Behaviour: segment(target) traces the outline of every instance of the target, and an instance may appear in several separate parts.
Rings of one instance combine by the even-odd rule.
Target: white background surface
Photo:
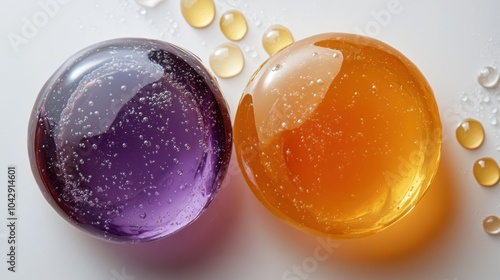
[[[194,280],[317,279],[497,279],[500,274],[500,236],[490,236],[482,231],[482,218],[492,214],[500,216],[500,186],[489,188],[479,187],[472,175],[472,163],[479,158],[487,155],[500,161],[500,124],[494,125],[496,114],[493,109],[500,106],[500,94],[496,90],[485,90],[477,84],[476,75],[484,65],[500,66],[500,1],[424,1],[399,0],[401,11],[377,24],[375,18],[391,1],[353,1],[217,0],[217,19],[206,29],[193,29],[182,19],[178,0],[168,0],[145,14],[133,0],[89,1],[68,0],[25,42],[17,46],[9,41],[9,34],[21,34],[24,23],[42,10],[37,1],[1,0],[0,17],[0,107],[0,279],[14,280],[49,279],[56,280],[123,279],[127,280],[184,279]],[[283,24],[291,30],[296,40],[323,32],[365,32],[399,49],[418,66],[434,89],[442,117],[444,133],[443,159],[436,181],[417,208],[407,217],[386,231],[360,240],[338,242],[339,247],[329,252],[323,249],[321,240],[284,225],[265,210],[256,200],[243,181],[234,160],[226,183],[208,212],[180,236],[141,246],[122,246],[110,245],[87,236],[61,219],[44,200],[31,174],[26,148],[28,120],[32,106],[39,90],[48,78],[70,55],[87,46],[103,40],[120,37],[145,37],[165,40],[191,50],[207,64],[209,53],[218,45],[227,41],[219,30],[218,19],[223,12],[234,7],[245,13],[249,24],[249,34],[238,44],[246,56],[246,67],[237,78],[219,80],[233,117],[244,86],[252,73],[268,57],[260,44],[263,31],[273,24]],[[8,272],[5,260],[7,252],[7,167],[10,163],[18,166],[18,260],[16,273]],[[482,147],[474,152],[460,148],[454,137],[454,129],[463,117],[476,117],[484,123],[487,137]],[[314,260],[314,251],[320,252],[327,260]],[[295,266],[302,270],[303,274],[286,273]]]

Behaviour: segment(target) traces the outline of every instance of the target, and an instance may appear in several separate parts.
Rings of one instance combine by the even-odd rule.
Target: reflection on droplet
[[[264,33],[262,41],[263,46],[266,51],[269,55],[273,55],[280,50],[293,43],[294,41],[293,37],[291,33],[286,27],[279,25],[274,25],[267,29]]]
[[[487,216],[483,221],[483,228],[486,233],[490,234],[495,235],[500,233],[500,218],[499,218],[496,216]]]
[[[490,158],[481,158],[475,162],[473,168],[473,172],[474,176],[479,184],[489,187],[495,185],[499,181],[500,177],[500,170],[497,163],[494,159]]]
[[[282,67],[281,64],[277,64],[271,68],[271,71],[277,71]]]
[[[215,79],[196,57],[176,46],[162,41],[128,38],[103,42],[85,49],[71,57],[55,73],[40,93],[30,121],[30,161],[36,166],[33,170],[43,192],[51,193],[55,203],[51,205],[64,217],[78,227],[94,236],[107,240],[135,243],[158,239],[179,231],[203,213],[220,186],[229,163],[232,137],[229,114]],[[185,189],[181,194],[178,185],[183,185]],[[155,224],[161,216],[163,224]],[[164,201],[170,198],[169,205]],[[180,159],[177,163],[172,158]]]
[[[335,33],[314,36],[292,44],[273,55],[253,74],[240,101],[234,123],[235,144],[238,162],[248,184],[258,199],[276,216],[298,228],[324,236],[350,238],[375,232],[389,225],[388,221],[395,221],[414,207],[408,201],[417,201],[425,191],[437,169],[441,147],[441,124],[436,104],[428,83],[415,66],[399,52],[381,42],[365,37]],[[402,156],[413,161],[401,168]],[[398,69],[384,67],[388,62],[398,64]]]
[[[497,70],[493,67],[489,66],[487,66],[482,69],[481,70],[478,76],[478,81],[480,85],[486,88],[491,88],[495,86],[498,82],[500,77],[500,75]]]
[[[269,140],[268,136],[278,131],[291,130],[298,127],[312,114],[323,99],[331,84],[341,69],[344,55],[340,51],[313,45],[305,45],[291,55],[287,55],[285,60],[272,56],[267,63],[273,67],[260,71],[260,75],[256,77],[255,82],[249,83],[245,91],[254,92],[254,99],[255,123],[258,127],[257,132],[258,138],[265,143]],[[297,104],[292,111],[287,104]],[[287,50],[282,51],[288,54]]]
[[[165,0],[136,0],[137,3],[143,6],[147,7],[152,8],[156,6]]]
[[[217,47],[214,51],[209,58],[209,63],[212,69],[216,75],[222,78],[228,78],[233,77],[241,73],[245,63],[243,54],[241,50],[237,45],[230,43],[226,43]]]
[[[456,136],[457,140],[464,148],[471,149],[475,149],[481,146],[484,140],[485,135],[484,134],[484,130],[482,125],[479,121],[472,119],[466,119],[456,128]]]
[[[242,39],[246,35],[248,28],[246,20],[244,15],[240,12],[236,10],[226,11],[221,17],[220,22],[220,28],[223,34],[230,40],[237,41]]]
[[[181,12],[187,23],[196,28],[202,28],[207,26],[211,24],[215,17],[215,5],[213,0],[181,0]]]

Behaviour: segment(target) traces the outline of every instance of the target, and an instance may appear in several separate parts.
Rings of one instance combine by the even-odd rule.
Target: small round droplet
[[[242,39],[246,34],[248,30],[247,22],[244,15],[239,11],[235,10],[231,10],[226,12],[221,16],[220,23],[220,28],[223,34],[230,40],[234,41],[238,41]]]
[[[187,23],[196,28],[203,28],[211,24],[215,17],[215,5],[213,0],[181,0],[181,12]]]
[[[500,75],[497,70],[493,67],[489,66],[487,66],[482,69],[481,70],[478,76],[478,81],[480,85],[486,88],[491,88],[495,86],[498,82],[500,77]]]
[[[209,58],[209,63],[212,69],[216,75],[222,78],[228,78],[233,77],[241,73],[245,63],[243,54],[241,50],[237,45],[230,43],[226,43],[217,47],[214,51]]]
[[[485,138],[484,131],[482,124],[478,121],[473,119],[466,119],[456,128],[456,137],[458,141],[464,148],[469,149],[475,149],[481,146]]]
[[[489,234],[496,235],[500,233],[500,218],[494,215],[486,217],[483,221],[483,228],[485,232]]]
[[[490,124],[494,126],[496,126],[498,122],[498,119],[496,117],[492,117],[491,119],[490,117]]]
[[[272,55],[289,45],[293,43],[294,41],[293,37],[291,33],[286,27],[279,25],[274,25],[267,29],[264,33],[262,41],[263,46],[266,51],[269,55]]]
[[[281,69],[282,65],[281,64],[277,64],[271,68],[271,71],[279,71],[277,70]]]
[[[490,187],[495,185],[499,181],[500,177],[500,171],[499,167],[497,163],[494,159],[490,158],[481,158],[475,162],[473,168],[473,172],[474,176],[478,183],[484,186]]]
[[[137,3],[143,6],[150,8],[156,7],[159,4],[165,0],[136,0]]]

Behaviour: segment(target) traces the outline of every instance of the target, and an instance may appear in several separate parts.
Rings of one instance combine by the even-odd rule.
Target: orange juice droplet
[[[263,36],[262,43],[264,48],[269,55],[272,55],[289,45],[293,43],[294,41],[293,37],[290,31],[286,27],[279,25],[273,25],[265,31]]]
[[[211,55],[210,54],[209,63],[212,69],[216,75],[222,78],[228,78],[233,77],[237,75],[241,72],[244,67],[245,62],[243,54],[241,50],[237,45],[230,43],[226,43],[217,47]]]
[[[478,160],[474,163],[473,169],[473,173],[475,178],[479,184],[489,187],[497,184],[500,179],[500,171],[499,167],[497,163],[494,159],[486,157],[488,158],[482,158]]]
[[[181,0],[181,12],[187,23],[196,28],[202,28],[207,26],[211,24],[215,17],[215,5],[213,0]]]
[[[472,119],[466,119],[457,127],[456,132],[456,136],[457,140],[464,148],[471,149],[475,149],[481,146],[483,142],[485,137],[484,130],[482,125],[479,121]]]
[[[234,41],[238,41],[242,39],[247,33],[248,29],[247,23],[244,15],[240,12],[236,10],[231,10],[226,12],[221,16],[220,23],[220,28],[223,34],[230,40]]]

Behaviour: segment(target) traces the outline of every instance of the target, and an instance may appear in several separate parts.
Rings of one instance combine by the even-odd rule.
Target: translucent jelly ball
[[[375,233],[394,223],[410,211],[425,193],[437,170],[441,149],[441,125],[437,106],[430,86],[415,65],[395,49],[377,40],[356,35],[331,33],[314,36],[295,43],[268,59],[254,74],[245,89],[236,114],[234,128],[237,157],[246,181],[259,201],[281,220],[306,231],[333,238],[353,238]]]
[[[81,229],[95,236],[112,241],[133,243],[158,239],[179,231],[195,220],[207,207],[214,198],[225,175],[230,158],[232,137],[228,108],[215,80],[196,57],[180,48],[165,42],[142,39],[117,39],[96,44],[77,53],[66,61],[47,82],[40,92],[33,109],[29,131],[29,152],[33,173],[44,196],[60,215]]]

